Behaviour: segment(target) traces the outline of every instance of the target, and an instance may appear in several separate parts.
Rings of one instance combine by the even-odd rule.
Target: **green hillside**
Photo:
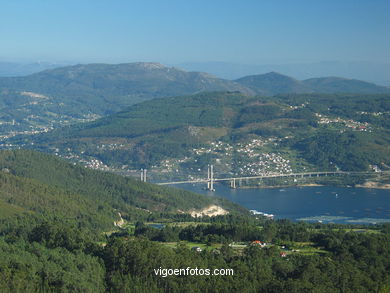
[[[132,106],[128,110],[85,124],[79,124],[51,132],[41,136],[34,137],[38,148],[44,149],[68,145],[73,149],[77,149],[91,155],[103,144],[119,144],[124,146],[114,150],[104,150],[100,152],[102,156],[113,156],[113,160],[127,164],[136,161],[136,167],[148,166],[166,157],[179,155],[184,155],[189,147],[203,144],[227,134],[226,130],[235,126],[237,111],[250,97],[235,93],[218,93],[200,94],[188,97],[176,97],[153,100]]]
[[[20,134],[36,134],[72,124],[94,120],[102,116],[120,111],[129,106],[139,102],[161,97],[192,94],[207,91],[238,91],[248,94],[253,94],[253,91],[233,81],[225,80],[204,73],[183,71],[177,68],[164,66],[158,63],[140,63],[118,64],[114,65],[106,64],[90,64],[69,66],[47,70],[26,76],[12,77],[0,77],[0,139],[7,138]]]
[[[0,194],[0,208],[3,212],[1,214],[1,218],[7,218],[10,216],[20,215],[24,214],[34,216],[42,216],[49,221],[58,218],[71,219],[78,222],[83,226],[93,229],[109,229],[118,217],[113,208],[103,201],[95,200],[79,195],[58,187],[42,183],[40,181],[16,176],[2,172],[0,172],[0,183],[1,187]]]
[[[132,106],[125,111],[89,123],[79,124],[29,138],[19,137],[11,142],[17,145],[55,153],[74,162],[81,162],[93,168],[109,170],[114,172],[135,174],[139,168],[148,168],[152,179],[156,180],[186,178],[205,178],[206,174],[207,164],[214,164],[216,172],[221,176],[242,175],[256,175],[273,172],[285,172],[312,170],[372,170],[374,165],[383,170],[388,170],[390,153],[389,149],[390,99],[389,95],[331,95],[309,94],[281,95],[273,97],[250,97],[237,93],[215,92],[201,94],[152,100]]]
[[[43,215],[47,219],[63,218],[72,219],[88,227],[100,230],[112,228],[114,222],[119,220],[118,211],[124,218],[133,220],[146,218],[153,213],[176,213],[205,207],[214,203],[233,211],[245,211],[235,205],[223,200],[208,198],[204,196],[171,188],[157,186],[105,172],[91,170],[39,152],[23,150],[16,151],[0,151],[0,210],[5,211],[0,217],[5,217],[17,214]]]

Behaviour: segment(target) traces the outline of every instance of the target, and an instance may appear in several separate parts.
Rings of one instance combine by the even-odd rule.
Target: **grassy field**
[[[309,255],[313,255],[317,254],[321,255],[328,254],[328,252],[319,247],[315,247],[312,242],[289,242],[285,249],[281,246],[277,246],[280,250],[284,252],[288,255],[294,254]],[[182,241],[178,242],[159,242],[161,245],[175,249],[179,243],[185,244],[189,248],[195,247],[199,247],[203,250],[209,250],[220,249],[222,246],[222,244],[212,243],[214,244],[208,245],[205,243],[201,243],[186,241]],[[232,247],[238,254],[242,254],[243,250],[250,245],[250,242],[242,242],[238,243],[233,243],[228,246]],[[267,248],[275,246],[276,245],[270,244]]]
[[[286,242],[272,243],[263,248],[266,249],[272,247],[277,247],[282,252],[286,253],[287,256],[296,254],[305,255],[325,255],[329,253],[321,247],[317,247],[313,242],[307,242],[285,241]],[[190,249],[193,247],[199,247],[203,250],[211,251],[215,249],[220,249],[223,244],[219,243],[205,243],[186,241],[165,242],[157,241],[161,245],[175,249],[177,248],[179,244],[183,244]],[[187,222],[170,222],[166,223],[156,222],[147,222],[146,225],[153,226],[155,225],[172,226],[183,228],[193,225],[195,226],[201,224],[206,225],[211,223],[203,223],[192,221]],[[360,233],[373,233],[377,234],[382,232],[377,230],[361,227],[363,228],[336,228],[331,230],[338,231]],[[239,255],[242,255],[244,249],[251,245],[250,240],[245,242],[232,242],[228,245]],[[127,230],[131,234],[133,234],[135,229],[135,223],[127,223],[121,228]],[[313,229],[313,230],[321,231],[321,229]]]
[[[179,243],[185,244],[188,248],[196,247],[200,247],[203,250],[209,250],[218,249],[222,247],[222,244],[214,243],[210,245],[204,244],[206,243],[201,243],[186,241],[181,241],[179,242],[158,242],[162,245],[172,248],[176,248]]]
[[[325,254],[326,254],[330,253],[318,247],[316,247],[312,244],[314,243],[306,242],[295,242],[294,244],[296,248],[291,250],[291,253],[297,253],[305,255]],[[289,254],[289,252],[286,253]]]
[[[381,232],[382,231],[372,229],[362,228],[356,228],[350,229],[346,228],[344,229],[334,229],[332,230],[337,231],[341,230],[347,232],[364,233],[369,233],[380,234]]]

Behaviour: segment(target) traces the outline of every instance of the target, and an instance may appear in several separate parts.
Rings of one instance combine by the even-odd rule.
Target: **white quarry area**
[[[195,218],[196,217],[200,217],[207,216],[211,217],[215,216],[224,215],[228,214],[229,212],[221,207],[216,205],[212,205],[200,210],[194,210],[190,212],[191,216]]]

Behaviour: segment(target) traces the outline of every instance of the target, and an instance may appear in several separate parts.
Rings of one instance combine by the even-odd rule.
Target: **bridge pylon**
[[[233,178],[230,182],[230,186],[232,189],[236,189],[236,178]]]
[[[215,191],[214,186],[214,176],[213,165],[208,165],[208,172],[207,185],[207,189],[211,191]]]
[[[146,173],[147,175],[147,169],[141,169],[141,174],[140,176],[141,182],[146,182],[147,177]]]

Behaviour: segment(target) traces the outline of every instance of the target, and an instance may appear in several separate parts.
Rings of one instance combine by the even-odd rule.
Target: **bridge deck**
[[[217,182],[237,180],[243,180],[258,179],[269,178],[292,177],[306,177],[317,176],[342,175],[365,175],[386,174],[390,174],[390,171],[382,171],[378,172],[368,171],[335,171],[333,172],[326,171],[322,172],[307,172],[299,173],[277,174],[264,175],[254,176],[235,177],[225,178],[214,178],[212,182]],[[172,185],[176,184],[197,183],[206,183],[211,180],[205,179],[199,179],[195,180],[179,181],[173,182],[169,182],[155,183],[158,185]]]

